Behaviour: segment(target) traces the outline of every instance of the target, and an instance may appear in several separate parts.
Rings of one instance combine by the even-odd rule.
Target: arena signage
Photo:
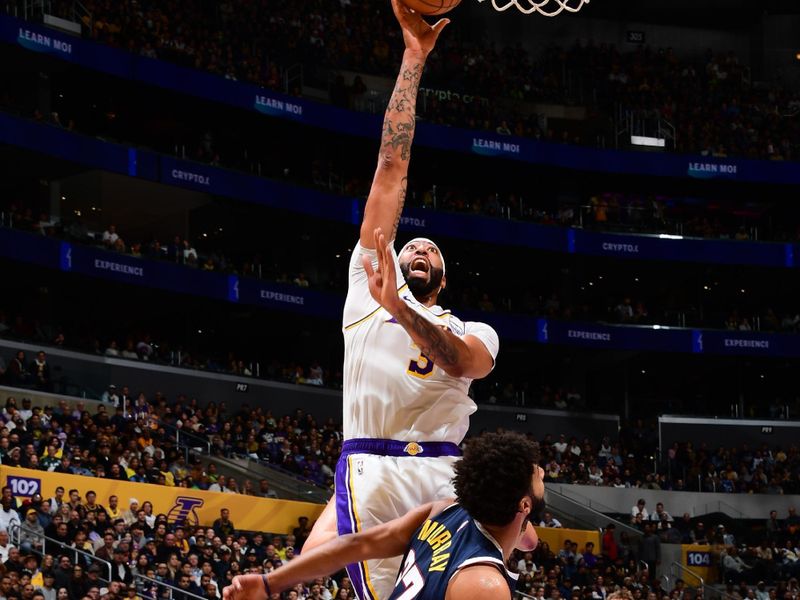
[[[613,253],[634,254],[639,254],[639,244],[621,243],[603,242],[602,249]]]
[[[66,41],[54,36],[50,30],[3,14],[0,18],[0,40],[75,63],[90,69],[235,107],[253,110],[278,118],[301,119],[310,125],[336,132],[376,139],[379,135],[380,119],[378,115],[356,112],[268,91],[254,85],[227,79],[205,72],[133,54],[90,41],[76,38]],[[730,178],[742,181],[800,184],[800,171],[792,161],[775,161],[705,157],[674,154],[611,150],[565,145],[511,136],[498,140],[491,134],[421,122],[417,129],[417,144],[452,151],[474,153],[491,157],[516,159],[532,163],[576,170],[671,177]]]
[[[19,27],[17,40],[20,45],[29,50],[40,52],[52,52],[67,55],[72,55],[72,44],[56,37],[42,33],[36,32],[26,28]]]
[[[274,116],[283,116],[287,115],[297,118],[303,116],[303,107],[300,103],[286,101],[276,98],[271,97],[264,95],[258,94],[255,96],[254,107],[257,111]]]
[[[170,262],[141,259],[6,228],[0,228],[0,256],[53,269],[209,298],[301,313],[306,315],[340,321],[345,297],[339,294],[275,283],[269,284],[257,279],[190,269]],[[489,322],[502,338],[546,344],[598,347],[609,349],[693,353],[800,357],[800,336],[787,334],[770,334],[675,328],[657,325],[647,326],[628,326],[593,323],[579,323],[542,318],[536,319],[513,314],[466,311],[458,316],[466,320],[479,320]]]
[[[450,90],[427,88],[420,88],[420,93],[425,97],[433,97],[440,101],[457,101],[467,105],[475,103],[485,106],[489,106],[489,98],[456,92]]]
[[[487,156],[499,156],[504,155],[517,157],[520,156],[521,150],[520,144],[511,141],[497,140],[480,137],[474,137],[472,144],[472,151],[477,154]]]
[[[209,176],[177,169],[172,169],[171,173],[171,177],[176,180],[194,183],[207,187],[211,185],[211,179]]]
[[[704,179],[719,177],[735,178],[738,172],[738,168],[737,164],[733,163],[705,162],[695,161],[690,161],[688,167],[688,175],[692,177]]]
[[[400,216],[400,226],[407,226],[419,228],[426,228],[426,221],[424,218],[420,218],[408,216]]]
[[[262,498],[237,494],[230,494],[107,479],[91,479],[81,476],[10,467],[3,465],[0,469],[0,485],[9,485],[15,495],[26,498],[38,493],[47,498],[54,496],[56,487],[60,486],[66,489],[78,489],[82,497],[89,488],[96,492],[99,501],[105,503],[110,495],[116,495],[121,499],[135,497],[153,502],[155,512],[167,515],[168,523],[187,523],[191,525],[211,526],[222,508],[228,508],[234,516],[237,529],[259,531],[287,531],[296,525],[299,517],[305,516],[314,522],[325,506],[310,503]]]

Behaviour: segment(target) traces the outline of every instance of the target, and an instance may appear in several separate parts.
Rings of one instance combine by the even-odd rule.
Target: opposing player
[[[469,441],[463,457],[455,466],[455,503],[451,500],[430,503],[414,509],[404,516],[366,531],[334,539],[302,555],[267,575],[250,574],[236,577],[223,592],[223,600],[261,600],[299,583],[336,572],[348,563],[376,557],[387,557],[405,551],[402,568],[396,576],[389,600],[510,600],[516,587],[516,576],[508,572],[505,566],[512,551],[525,534],[527,523],[539,518],[544,506],[543,470],[538,466],[539,446],[518,433],[501,434],[486,434]]]
[[[485,377],[492,370],[499,345],[497,334],[486,324],[462,321],[436,304],[439,294],[446,286],[445,261],[437,244],[421,237],[406,244],[397,258],[393,245],[405,199],[407,175],[415,126],[415,109],[420,80],[427,57],[448,20],[444,19],[431,26],[396,0],[391,4],[402,30],[405,47],[401,69],[385,115],[377,167],[357,243],[349,267],[349,289],[342,318],[345,344],[344,377],[344,447],[336,472],[336,495],[321,516],[303,550],[310,549],[336,535],[363,530],[389,521],[422,504],[452,496],[452,466],[459,453],[458,445],[468,430],[468,418],[477,408],[467,394],[472,379]],[[360,600],[384,600],[392,590],[399,563],[398,558],[354,566],[348,571]]]

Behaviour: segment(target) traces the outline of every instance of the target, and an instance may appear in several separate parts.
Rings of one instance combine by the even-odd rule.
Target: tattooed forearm
[[[392,95],[388,104],[383,125],[383,131],[381,145],[382,154],[391,158],[399,150],[400,159],[405,162],[409,160],[415,128],[415,113],[417,96],[424,64],[422,59],[411,57],[405,57]]]
[[[391,238],[392,240],[396,239],[398,228],[406,197],[407,183],[408,178],[404,176],[401,181],[398,196],[397,212],[395,218]]]
[[[463,341],[445,329],[428,321],[421,315],[407,307],[396,319],[403,326],[420,348],[421,353],[447,371],[458,366],[463,356],[466,346]]]

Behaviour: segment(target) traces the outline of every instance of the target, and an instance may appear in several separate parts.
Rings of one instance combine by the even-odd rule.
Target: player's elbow
[[[400,168],[402,162],[394,151],[390,148],[386,149],[382,149],[379,155],[378,166],[378,173],[384,172],[386,173],[395,171],[396,169]]]

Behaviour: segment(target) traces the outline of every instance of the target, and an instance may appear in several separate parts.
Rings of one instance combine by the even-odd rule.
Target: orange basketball
[[[404,4],[416,12],[429,16],[445,14],[455,8],[459,4],[461,0],[402,0]]]

